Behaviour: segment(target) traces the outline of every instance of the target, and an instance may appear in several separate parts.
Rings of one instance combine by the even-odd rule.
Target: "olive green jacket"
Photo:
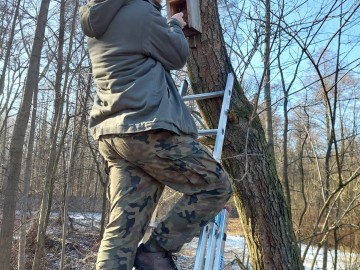
[[[151,0],[90,0],[88,4],[80,8],[80,18],[83,31],[88,37],[88,47],[92,65],[92,69],[97,91],[91,113],[89,125],[91,134],[97,139],[102,135],[111,134],[133,133],[155,129],[165,129],[181,134],[197,135],[197,129],[192,117],[181,98],[169,72],[170,70],[181,69],[186,63],[189,48],[179,22],[175,19],[171,19],[167,22],[161,15],[159,5]]]

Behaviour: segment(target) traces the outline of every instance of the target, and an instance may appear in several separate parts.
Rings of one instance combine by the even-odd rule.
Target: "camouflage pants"
[[[97,260],[97,269],[107,269],[128,270],[132,269],[137,245],[141,240],[165,185],[183,193],[183,195],[154,231],[151,237],[157,240],[160,245],[167,250],[175,252],[180,250],[183,244],[188,242],[199,233],[201,228],[219,212],[232,193],[231,185],[227,175],[222,168],[220,164],[216,162],[206,148],[189,136],[179,136],[174,133],[163,130],[157,130],[127,135],[106,135],[101,137],[99,141],[99,150],[107,162],[110,170],[109,196],[110,204],[110,217],[100,247]]]

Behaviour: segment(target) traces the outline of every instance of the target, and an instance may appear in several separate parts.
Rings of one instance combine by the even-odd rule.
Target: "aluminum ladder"
[[[213,221],[208,223],[202,230],[199,239],[198,247],[197,247],[194,270],[221,270],[223,265],[224,250],[226,238],[227,224],[229,213],[228,209],[224,208],[214,219]],[[222,106],[217,129],[198,130],[199,136],[217,135],[216,136],[213,154],[214,159],[220,162],[224,140],[227,121],[234,80],[234,74],[228,73],[225,90],[199,94],[189,95],[185,96],[188,86],[187,80],[184,81],[180,90],[180,94],[184,101],[201,100],[219,97],[223,97]]]

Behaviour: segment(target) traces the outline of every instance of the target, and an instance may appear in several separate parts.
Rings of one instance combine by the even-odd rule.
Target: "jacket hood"
[[[82,29],[85,34],[90,37],[99,37],[103,35],[107,29],[109,25],[121,7],[125,5],[128,0],[89,0],[87,5],[80,7],[79,11],[80,15],[80,20]]]

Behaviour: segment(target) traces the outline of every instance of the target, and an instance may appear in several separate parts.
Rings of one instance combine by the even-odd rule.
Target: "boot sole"
[[[154,269],[149,267],[140,265],[135,262],[134,268],[137,270],[154,270]]]
[[[135,269],[138,270],[154,270],[151,268],[147,268],[134,266]]]

